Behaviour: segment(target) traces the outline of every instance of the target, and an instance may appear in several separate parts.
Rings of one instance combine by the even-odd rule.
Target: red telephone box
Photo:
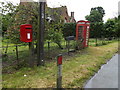
[[[23,42],[32,42],[32,25],[28,24],[23,24],[25,25],[20,25],[20,40]]]
[[[78,21],[76,27],[76,39],[78,43],[78,46],[80,43],[82,48],[87,47],[88,47],[89,33],[90,22],[88,21],[80,20],[82,21]]]

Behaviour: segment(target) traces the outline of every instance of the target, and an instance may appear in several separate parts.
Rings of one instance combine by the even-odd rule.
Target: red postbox
[[[80,43],[82,48],[87,47],[88,47],[89,34],[90,22],[88,21],[80,20],[82,21],[78,21],[76,27],[76,39],[78,43],[78,46]]]
[[[23,42],[32,42],[32,25],[28,24],[23,24],[25,25],[20,25],[20,40]]]

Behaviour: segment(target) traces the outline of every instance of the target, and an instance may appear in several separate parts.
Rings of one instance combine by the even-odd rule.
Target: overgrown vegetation
[[[71,54],[71,56],[64,56],[63,59],[63,87],[66,88],[82,88],[86,81],[87,80],[98,71],[98,70],[101,66],[101,65],[106,63],[118,50],[118,42],[114,42],[107,45],[95,47],[90,47],[82,50],[75,53]],[[23,68],[16,72],[11,74],[3,74],[3,87],[6,88],[49,88],[47,87],[55,88],[56,86],[56,80],[57,70],[56,57],[55,60],[51,62],[47,62],[47,64],[43,67],[25,68]]]
[[[22,4],[16,6],[9,2],[5,3],[0,3],[2,4],[2,8],[1,6],[3,12],[2,13],[4,25],[3,26],[3,37],[5,32],[7,33],[6,35],[9,40],[12,40],[9,42],[11,42],[17,45],[20,44],[24,44],[24,43],[20,41],[20,37],[19,33],[20,33],[19,31],[21,23],[22,24],[31,24],[33,27],[33,42],[31,43],[35,43],[37,49],[37,36],[38,36],[37,32],[39,28],[38,27],[38,17],[39,19],[38,10],[39,12],[38,7],[39,7],[38,3],[32,2],[30,2]],[[64,49],[63,48],[61,44],[62,39],[63,40],[62,28],[63,22],[62,17],[60,17],[56,20],[54,20],[50,22],[49,22],[46,17],[46,24],[45,27],[46,27],[45,31],[45,35],[44,40],[47,41],[56,43],[59,47],[60,49]],[[48,17],[51,12],[47,11],[49,10],[48,8],[50,7],[46,7],[46,16],[47,17]],[[57,16],[57,12],[53,12],[52,15],[55,16],[53,15]],[[34,49],[30,51],[32,52],[30,53],[34,53]],[[9,17],[13,17],[11,18],[10,18]],[[32,47],[34,48],[33,45]],[[10,19],[8,20],[8,18]]]
[[[76,23],[65,23],[63,27],[63,31],[62,29],[63,33],[64,38],[70,36],[76,36]]]
[[[87,15],[85,18],[92,23],[90,23],[90,37],[92,38],[96,38],[96,47],[97,45],[97,39],[100,38],[104,40],[104,39],[113,40],[111,39],[119,37],[118,34],[119,32],[118,31],[119,25],[118,27],[119,23],[119,17],[115,17],[111,19],[108,19],[107,22],[103,23],[103,18],[105,14],[105,10],[101,7],[94,7],[96,8],[91,8],[90,15]]]
[[[63,87],[69,88],[78,87],[82,87],[85,81],[99,69],[101,65],[105,63],[108,59],[110,59],[115,52],[117,52],[118,44],[117,42],[112,40],[119,36],[119,31],[120,22],[119,17],[117,18],[110,19],[105,23],[103,23],[103,17],[105,14],[104,8],[100,7],[91,8],[90,15],[87,15],[86,18],[87,20],[91,21],[91,26],[90,35],[93,39],[89,39],[89,46],[91,47],[72,53],[71,52],[69,56],[66,54],[68,51],[69,46],[73,49],[75,49],[75,45],[76,43],[75,39],[70,45],[67,45],[65,40],[64,39],[65,37],[70,36],[75,36],[75,32],[76,24],[74,23],[64,24],[63,21],[64,23],[63,17],[62,17],[55,11],[53,12],[49,11],[49,7],[46,7],[46,17],[49,17],[50,15],[55,16],[55,20],[50,20],[46,19],[45,42],[44,48],[45,52],[45,60],[47,56],[47,58],[45,66],[29,68],[26,66],[28,66],[29,58],[28,44],[20,42],[19,37],[19,31],[20,27],[18,27],[22,24],[32,24],[33,28],[33,35],[34,39],[33,43],[35,44],[34,47],[37,47],[37,42],[38,18],[38,3],[33,2],[27,3],[25,4],[27,5],[18,5],[16,6],[9,2],[7,3],[1,3],[2,5],[2,14],[0,18],[2,18],[3,25],[2,28],[3,38],[2,45],[7,47],[5,48],[0,48],[1,51],[2,49],[3,59],[3,87],[6,88],[41,88],[50,87],[54,88],[56,84],[56,60],[55,56],[56,56],[60,53],[65,53],[63,64]],[[10,47],[7,46],[14,46],[12,45],[16,45],[18,46],[19,56],[18,61],[19,59],[19,63],[17,62],[16,55],[16,46],[8,48]],[[34,54],[34,63],[31,63],[36,65],[36,55],[35,50],[33,50]],[[18,45],[25,45],[19,47]],[[99,47],[94,47],[94,46],[98,46]],[[96,38],[96,42],[95,40],[94,38]]]
[[[16,46],[8,41],[10,40],[8,39],[4,39],[2,44],[4,48],[2,48],[4,49],[0,48],[2,52],[3,56],[2,58],[3,60],[3,73],[11,73],[19,69],[24,67],[28,67],[29,57],[28,59],[29,55],[29,49],[28,45],[24,44],[26,45],[23,45],[19,44],[18,47],[18,61],[17,59],[16,50]],[[61,41],[62,48],[65,48],[63,49],[59,49],[59,47],[53,42],[47,42],[45,43],[44,47],[45,53],[45,57],[44,55],[45,62],[48,62],[53,60],[57,55],[61,53],[61,54],[65,54],[67,55],[70,54],[66,52],[68,52],[68,45],[66,41],[64,40]],[[108,44],[113,42],[117,40],[108,41],[110,40],[103,40],[105,41],[98,39],[98,46],[100,46]],[[70,41],[69,50],[70,51],[76,50],[75,49],[76,45],[75,47],[76,42],[74,41]],[[89,42],[89,46],[96,46],[95,39],[90,39]],[[36,54],[34,54],[34,63],[32,64],[36,65],[37,57],[36,59]],[[10,47],[7,47],[7,43],[8,45]],[[19,63],[16,62],[19,61]],[[16,66],[19,65],[19,67]],[[49,47],[48,44],[48,43],[49,43]],[[9,67],[11,68],[8,68]]]

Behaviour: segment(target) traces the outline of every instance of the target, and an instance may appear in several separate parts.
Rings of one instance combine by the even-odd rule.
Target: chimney
[[[71,12],[71,17],[74,18],[74,12]]]

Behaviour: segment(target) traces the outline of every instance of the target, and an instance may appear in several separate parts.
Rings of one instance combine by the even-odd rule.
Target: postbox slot
[[[33,31],[30,30],[25,32],[30,33]]]
[[[24,28],[27,29],[33,29],[31,28]]]

